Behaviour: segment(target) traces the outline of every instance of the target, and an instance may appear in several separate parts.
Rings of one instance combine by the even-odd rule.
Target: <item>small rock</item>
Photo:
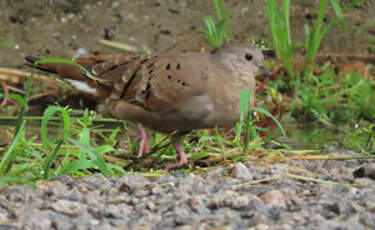
[[[366,202],[365,200],[365,205],[368,211],[375,213],[375,197],[373,196],[371,197],[367,197]]]
[[[231,177],[243,180],[249,180],[247,181],[253,180],[253,176],[250,172],[249,169],[242,163],[241,162],[234,164],[234,165],[231,171],[230,175]]]
[[[286,206],[286,199],[282,192],[281,192],[278,190],[272,190],[270,191],[265,193],[258,197],[270,208],[273,207],[278,207],[285,208]]]
[[[115,2],[112,2],[111,7],[115,9],[117,9],[120,5],[121,4],[117,1],[113,1]]]
[[[192,196],[188,199],[188,203],[191,209],[195,212],[199,214],[207,215],[211,213],[206,207],[204,202],[200,196]]]
[[[78,203],[78,202],[66,200],[58,200],[58,201],[52,204],[51,207],[52,210],[58,213],[64,214],[70,216],[79,216],[82,212],[85,209],[81,206],[83,205]]]
[[[129,215],[131,212],[132,208],[129,206],[125,204],[121,204],[117,205],[109,205],[105,208],[104,212],[104,216],[110,218],[122,218]]]
[[[353,176],[359,178],[367,177],[373,180],[375,180],[375,163],[370,163],[372,164],[367,164],[357,169],[353,172]]]
[[[361,213],[359,222],[366,226],[370,228],[368,229],[375,229],[375,215],[372,213]]]
[[[150,211],[154,211],[155,209],[155,204],[153,202],[149,201],[146,202],[146,206]]]
[[[264,224],[259,224],[255,226],[248,229],[249,230],[268,230],[269,228],[270,227]]]

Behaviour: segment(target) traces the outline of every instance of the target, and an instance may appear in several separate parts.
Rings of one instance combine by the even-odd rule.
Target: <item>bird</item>
[[[138,157],[142,157],[150,152],[149,142],[144,127],[166,134],[172,134],[171,140],[177,153],[177,166],[181,167],[187,164],[188,160],[183,147],[183,136],[194,130],[221,127],[233,127],[240,119],[239,102],[240,90],[256,90],[256,77],[262,75],[270,76],[270,73],[264,64],[264,57],[261,50],[247,40],[230,40],[215,52],[168,52],[159,54],[137,55],[131,56],[123,54],[97,54],[87,57],[76,58],[75,62],[84,67],[84,72],[80,66],[66,63],[43,62],[38,64],[37,68],[55,74],[83,94],[97,101],[99,108],[115,118],[137,123],[138,133],[132,133],[140,138]],[[33,64],[42,58],[38,56],[29,55],[24,58],[29,64]],[[255,102],[252,97],[250,103]]]

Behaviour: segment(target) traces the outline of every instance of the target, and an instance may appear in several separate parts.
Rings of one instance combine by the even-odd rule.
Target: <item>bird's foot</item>
[[[7,84],[5,82],[1,82],[1,86],[3,89],[4,94],[4,98],[1,103],[0,106],[0,107],[4,107],[8,105],[10,103],[16,105],[17,105],[17,103],[11,99],[9,98],[8,97],[9,93],[9,89]]]
[[[173,163],[166,164],[165,167],[168,169],[174,169],[179,168],[188,164],[188,160],[187,158],[181,142],[182,141],[178,141],[174,143],[174,146],[177,153],[177,162]]]
[[[139,158],[146,155],[151,152],[148,139],[147,134],[141,123],[136,124],[138,128],[138,132],[126,132],[127,135],[139,138],[140,140],[139,148],[138,152],[138,156]]]

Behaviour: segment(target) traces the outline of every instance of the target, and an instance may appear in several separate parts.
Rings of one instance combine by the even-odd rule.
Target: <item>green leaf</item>
[[[26,182],[26,178],[22,177],[14,176],[0,176],[0,183],[24,183]]]
[[[83,127],[80,132],[79,134],[79,138],[80,142],[88,145],[90,144],[90,129],[86,127]]]
[[[59,172],[60,175],[69,174],[73,174],[77,173],[77,171],[85,169],[88,169],[93,167],[93,165],[91,160],[85,159],[81,158],[83,159],[78,159],[68,163],[67,164],[65,167],[60,169]]]
[[[60,112],[62,116],[63,120],[64,129],[63,138],[64,138],[68,135],[70,127],[70,118],[65,108],[58,106],[49,106],[44,112],[42,119],[41,126],[41,131],[42,141],[43,145],[48,146],[52,144],[52,140],[50,140],[48,133],[48,124],[49,122],[57,112]]]
[[[330,0],[333,7],[335,11],[337,17],[340,23],[343,28],[346,28],[346,24],[345,23],[343,11],[339,4],[339,1],[337,0]]]
[[[109,174],[108,173],[108,169],[105,161],[100,152],[98,152],[95,148],[90,145],[86,144],[68,137],[67,136],[66,140],[73,143],[75,145],[84,153],[88,155],[92,161],[94,165],[98,167],[101,172],[105,175]]]
[[[121,173],[121,174],[125,174],[126,172],[123,168],[117,165],[109,163],[107,163],[107,165],[109,169],[113,169]]]
[[[64,141],[62,139],[56,146],[53,152],[47,156],[46,161],[45,159],[44,174],[44,179],[48,179],[50,176],[50,175],[49,171],[52,166],[52,165],[55,161],[57,154],[60,148]]]
[[[23,97],[22,97],[18,94],[10,94],[7,96],[11,99],[15,100],[20,106],[21,107],[25,107],[26,105],[26,103]]]
[[[209,141],[214,139],[214,137],[210,136],[202,136],[200,137],[198,142],[201,143]]]
[[[219,21],[223,20],[222,12],[222,8],[221,1],[223,0],[212,0],[213,4],[217,19]]]
[[[241,90],[240,93],[240,106],[239,104],[240,110],[240,114],[241,116],[245,115],[246,111],[250,110],[249,109],[248,107],[249,105],[250,99],[254,92],[246,90]]]
[[[13,161],[17,156],[17,152],[13,150],[19,145],[19,141],[22,136],[24,132],[26,121],[24,120],[23,119],[20,127],[16,133],[12,141],[12,142],[7,149],[5,153],[4,153],[0,163],[0,175],[4,175],[10,168]]]
[[[111,152],[115,151],[114,147],[109,145],[104,145],[97,147],[96,150],[99,154],[108,153],[106,152]]]
[[[279,121],[270,113],[266,110],[260,107],[255,107],[257,108],[253,108],[250,110],[260,112],[271,118],[277,125],[281,131],[284,136],[286,136],[285,130],[283,128]]]

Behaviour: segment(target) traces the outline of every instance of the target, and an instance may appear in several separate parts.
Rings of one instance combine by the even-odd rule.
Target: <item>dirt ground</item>
[[[178,50],[197,50],[205,40],[199,31],[203,26],[203,17],[214,14],[210,0],[71,0],[1,0],[0,5],[0,41],[4,41],[0,47],[0,66],[7,67],[21,67],[24,63],[22,55],[27,53],[70,58],[79,48],[84,48],[89,52],[97,51],[111,53],[120,51],[98,44],[97,39],[108,39],[138,46],[146,45],[153,51],[162,52],[174,48]],[[323,43],[321,52],[350,53],[357,53],[366,54],[373,45],[369,40],[375,38],[375,0],[368,0],[346,13],[347,30],[343,30],[339,25],[330,31]],[[226,2],[236,37],[241,38],[262,38],[269,39],[263,0],[232,0]],[[304,25],[309,24],[315,19],[319,1],[311,0],[292,1],[291,18],[292,38],[296,41],[302,41],[304,37]],[[335,14],[331,8],[326,21]],[[13,43],[11,47],[4,46],[4,42]],[[344,3],[349,1],[339,1]]]

